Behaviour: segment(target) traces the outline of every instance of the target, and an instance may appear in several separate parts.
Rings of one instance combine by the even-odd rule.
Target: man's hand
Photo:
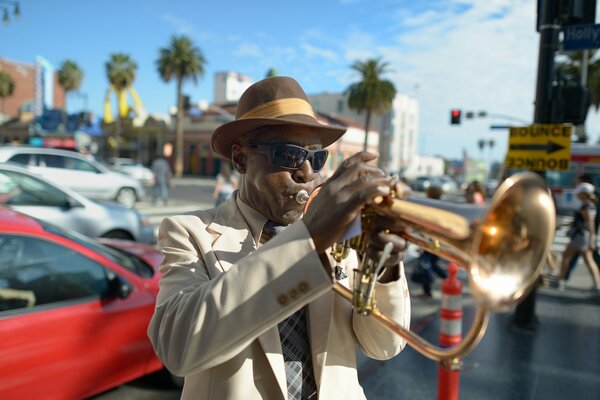
[[[360,214],[362,207],[366,204],[373,201],[377,196],[385,196],[390,194],[389,180],[384,171],[374,166],[367,164],[367,162],[376,159],[376,155],[361,151],[343,162],[330,179],[325,183],[305,214],[303,219],[313,239],[318,253],[322,253],[334,243],[339,241],[352,223]]]
[[[374,220],[374,228],[369,240],[370,245],[367,251],[367,256],[374,260],[379,260],[381,256],[384,246],[388,243],[392,243],[393,247],[390,257],[384,264],[386,268],[383,274],[378,281],[384,283],[397,280],[399,277],[399,270],[397,267],[403,259],[405,255],[405,251],[408,246],[408,242],[399,235],[404,231],[404,226],[399,221],[389,217],[379,216]]]

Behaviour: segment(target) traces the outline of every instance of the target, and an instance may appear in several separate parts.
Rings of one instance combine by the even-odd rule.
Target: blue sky
[[[201,48],[208,62],[205,75],[196,85],[188,84],[185,88],[195,102],[201,99],[212,100],[213,74],[218,71],[233,70],[250,76],[255,80],[261,79],[271,66],[281,74],[295,77],[308,93],[341,91],[358,78],[350,69],[351,62],[372,57],[381,57],[390,64],[391,73],[387,77],[394,82],[398,91],[415,97],[421,103],[419,153],[459,158],[464,148],[475,157],[499,160],[503,158],[508,138],[506,131],[489,129],[490,125],[505,123],[502,119],[482,119],[466,121],[459,127],[449,125],[449,110],[453,108],[509,115],[526,120],[532,119],[539,38],[535,30],[536,0],[393,0],[213,1],[56,0],[21,0],[22,18],[0,28],[0,58],[32,63],[36,55],[42,55],[57,67],[66,57],[75,60],[86,73],[81,92],[87,94],[89,107],[101,115],[107,82],[103,65],[113,52],[129,53],[138,64],[138,74],[134,85],[150,113],[165,113],[175,100],[175,84],[161,82],[154,66],[159,47],[167,45],[172,34],[187,34]],[[588,129],[595,141],[600,125],[600,117],[594,113],[588,120]],[[479,139],[495,139],[496,146],[481,153],[476,145]],[[82,108],[84,99],[73,96],[69,98],[70,109]]]

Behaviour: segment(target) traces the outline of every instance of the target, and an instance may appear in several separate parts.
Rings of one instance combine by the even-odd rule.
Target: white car
[[[131,176],[139,181],[144,185],[149,186],[153,185],[154,181],[154,176],[151,170],[140,163],[130,158],[121,158],[111,157],[104,161],[110,168],[115,170],[126,174]]]
[[[94,201],[59,185],[50,182],[15,164],[9,163],[0,163],[0,205],[10,207],[20,212],[61,227],[73,230],[92,238],[98,237],[133,240],[153,245],[156,241],[154,229],[148,218],[142,215],[136,211],[111,202]]]
[[[111,170],[97,161],[93,158],[73,151],[56,149],[25,146],[0,146],[0,162],[12,162],[26,166],[29,170],[52,182],[59,184],[85,196],[95,199],[113,200],[129,208],[134,208],[136,201],[143,199],[145,192],[140,182],[129,176]]]

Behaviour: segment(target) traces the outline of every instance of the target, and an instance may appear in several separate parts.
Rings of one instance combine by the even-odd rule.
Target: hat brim
[[[231,121],[217,128],[213,133],[211,139],[211,144],[214,151],[226,159],[231,159],[231,146],[244,134],[252,131],[263,126],[284,125],[302,126],[316,128],[322,145],[325,148],[337,140],[346,132],[346,128],[320,124],[310,117],[303,115],[288,115],[283,118],[250,118]]]

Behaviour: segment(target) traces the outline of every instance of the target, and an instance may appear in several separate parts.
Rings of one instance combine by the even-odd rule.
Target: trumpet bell
[[[468,269],[469,287],[478,303],[483,307],[491,311],[505,311],[513,304],[525,296],[536,282],[545,262],[549,248],[552,243],[555,229],[555,210],[552,199],[542,178],[532,173],[520,173],[505,180],[494,194],[489,207],[482,220],[473,222],[474,234],[471,245]]]

